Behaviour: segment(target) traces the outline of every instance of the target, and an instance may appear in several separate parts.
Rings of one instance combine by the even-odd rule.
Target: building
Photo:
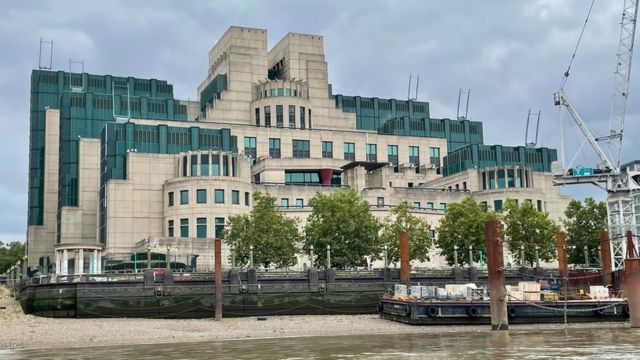
[[[105,266],[135,258],[139,252],[167,250],[174,259],[198,268],[211,267],[210,248],[212,240],[223,230],[229,216],[251,211],[253,191],[268,192],[277,197],[285,214],[303,219],[311,212],[307,204],[316,193],[337,191],[352,186],[371,204],[374,215],[384,217],[390,207],[406,200],[436,228],[448,205],[470,195],[498,211],[507,197],[530,201],[557,221],[569,200],[551,185],[550,163],[557,158],[555,149],[483,145],[482,122],[432,118],[428,102],[338,95],[331,92],[322,36],[290,33],[268,51],[266,30],[231,26],[209,52],[209,67],[204,81],[198,86],[199,101],[175,100],[172,86],[162,80],[37,70],[32,71],[29,181],[28,250],[30,267],[62,273],[102,272]]]

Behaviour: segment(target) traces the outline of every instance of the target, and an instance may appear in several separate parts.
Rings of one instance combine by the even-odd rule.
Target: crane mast
[[[600,186],[608,192],[607,205],[608,226],[612,262],[612,269],[602,270],[617,270],[623,268],[626,251],[625,232],[631,231],[638,236],[640,232],[640,162],[627,166],[623,169],[620,168],[625,117],[628,100],[630,77],[639,0],[624,0],[619,43],[618,47],[616,67],[614,74],[614,88],[609,130],[609,134],[599,137],[595,137],[583,119],[568,99],[562,88],[554,95],[555,105],[565,108],[599,158],[600,164],[595,168],[576,168],[566,169],[564,163],[555,162],[552,166],[554,184],[559,185],[590,183]],[[638,251],[637,236],[633,243]],[[600,145],[604,145],[605,151]]]

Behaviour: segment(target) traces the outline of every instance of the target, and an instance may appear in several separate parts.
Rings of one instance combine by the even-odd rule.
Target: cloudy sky
[[[471,89],[469,113],[472,120],[483,121],[486,144],[524,145],[526,113],[530,109],[542,111],[539,145],[559,148],[559,113],[553,105],[553,96],[565,71],[590,4],[589,0],[393,1],[135,1],[22,1],[0,0],[0,197],[0,241],[23,240],[26,232],[30,70],[38,67],[39,38],[54,39],[53,66],[54,70],[69,70],[69,60],[84,59],[86,72],[163,79],[173,83],[177,98],[196,99],[196,87],[207,74],[207,52],[230,24],[268,29],[270,47],[289,31],[324,35],[330,80],[336,93],[406,99],[409,74],[420,74],[419,100],[430,102],[432,117],[455,117],[459,88]],[[622,0],[597,0],[565,90],[576,107],[598,134],[607,133]],[[638,146],[640,133],[637,66],[633,67],[623,160],[639,158]],[[593,186],[562,190],[577,197],[605,195]],[[575,162],[588,164],[594,156],[586,151]],[[569,126],[567,137],[576,143],[578,134]],[[576,152],[567,151],[569,159]]]

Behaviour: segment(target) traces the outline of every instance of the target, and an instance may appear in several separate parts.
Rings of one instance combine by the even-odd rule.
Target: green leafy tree
[[[296,219],[288,218],[272,205],[275,203],[275,197],[257,192],[253,194],[254,204],[252,211],[248,214],[230,216],[229,223],[224,232],[223,237],[228,244],[233,247],[235,252],[236,264],[248,264],[250,260],[250,246],[254,246],[254,263],[265,267],[274,266],[280,268],[294,265],[295,245],[300,239]]]
[[[313,209],[305,228],[306,236],[303,249],[308,253],[313,244],[316,261],[316,266],[323,267],[326,263],[326,246],[330,244],[331,254],[331,265],[335,268],[348,268],[366,264],[364,256],[377,257],[380,251],[378,232],[380,228],[379,221],[370,213],[370,205],[359,196],[355,190],[340,191],[329,194],[318,193],[310,200],[309,204]]]
[[[563,222],[567,235],[567,243],[568,247],[567,251],[569,263],[580,264],[584,264],[584,246],[588,246],[589,262],[596,263],[599,258],[599,252],[598,247],[600,244],[599,237],[600,232],[607,229],[607,210],[604,202],[598,202],[591,198],[586,198],[583,202],[576,200],[572,200],[566,208],[565,213],[566,218]]]
[[[25,254],[25,244],[17,241],[15,241],[6,245],[0,241],[0,274],[5,273],[11,266],[15,265],[18,261],[22,261]]]
[[[436,244],[449,265],[454,265],[454,258],[455,246],[458,246],[458,260],[459,264],[469,263],[469,256],[468,252],[469,246],[472,246],[476,255],[479,250],[486,252],[485,239],[485,226],[486,222],[497,218],[493,212],[488,212],[485,208],[470,197],[466,197],[462,202],[449,204],[446,211],[445,216],[441,219],[436,240]],[[478,260],[475,256],[473,260]]]
[[[391,263],[399,261],[399,237],[402,230],[406,231],[409,236],[410,259],[424,261],[429,259],[428,255],[428,251],[432,244],[432,240],[430,234],[430,227],[427,221],[412,214],[412,207],[404,202],[390,209],[390,215],[385,218],[383,225],[381,236],[381,243],[387,246],[387,261]]]
[[[548,213],[539,211],[528,201],[518,204],[514,199],[507,199],[502,218],[505,228],[504,233],[505,241],[511,250],[518,264],[522,263],[521,254],[521,246],[524,246],[524,262],[531,265],[535,264],[536,258],[536,245],[538,248],[539,257],[541,261],[550,261],[556,257],[555,250],[555,236],[558,230],[557,226],[552,220],[548,218]]]

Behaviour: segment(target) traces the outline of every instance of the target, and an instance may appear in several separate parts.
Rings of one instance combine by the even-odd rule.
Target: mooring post
[[[563,232],[558,232],[556,235],[556,247],[558,256],[559,272],[563,288],[564,288],[565,283],[568,287],[568,269],[566,253],[566,234]]]
[[[496,220],[490,220],[485,225],[485,236],[487,252],[487,263],[490,298],[491,324],[493,330],[508,330],[507,294],[506,290],[504,274],[504,267],[503,244],[501,233],[501,223]]]
[[[410,284],[410,265],[409,236],[406,231],[400,231],[400,256],[401,264],[400,273],[401,281],[404,285],[409,286]]]
[[[625,268],[624,269],[626,283],[625,290],[629,308],[630,323],[632,328],[640,328],[640,260],[635,250],[633,239],[633,235],[631,231],[627,231],[626,235],[627,245],[627,255],[624,264]]]
[[[223,293],[222,282],[222,248],[222,239],[214,239],[214,259],[215,263],[214,265],[215,271],[214,275],[215,287],[215,321],[222,321],[222,297]]]

